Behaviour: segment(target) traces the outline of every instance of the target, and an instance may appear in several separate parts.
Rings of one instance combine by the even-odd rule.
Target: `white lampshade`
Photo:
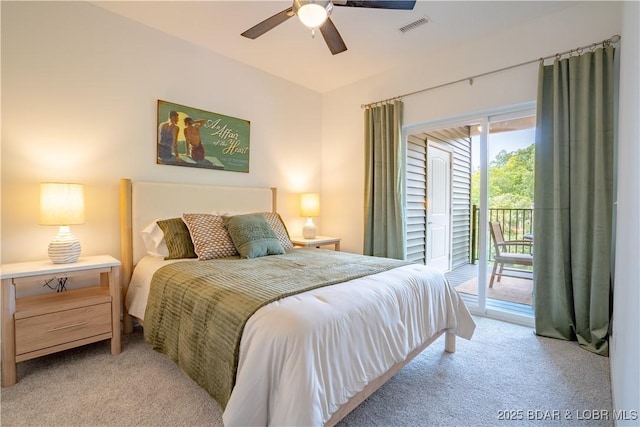
[[[326,1],[317,1],[309,0],[304,2],[299,0],[301,4],[296,13],[301,22],[310,29],[315,29],[320,27],[325,22],[329,15],[332,6],[330,2]]]
[[[60,226],[58,234],[52,240],[49,245],[48,252],[50,259],[55,263],[71,263],[77,261],[81,251],[80,243],[70,231],[69,225],[81,224],[85,222],[84,211],[84,188],[82,184],[59,183],[40,183],[40,213],[39,224],[44,225],[56,225]]]
[[[319,197],[319,193],[302,193],[300,199],[300,215],[308,218],[303,228],[303,237],[306,239],[312,239],[316,237],[316,228],[311,217],[316,217],[320,215]]]
[[[40,183],[40,225],[69,225],[82,224],[85,222],[84,213],[84,188],[82,184],[60,183]]]
[[[303,193],[300,197],[300,212],[301,216],[306,217],[316,217],[320,215],[319,193]]]

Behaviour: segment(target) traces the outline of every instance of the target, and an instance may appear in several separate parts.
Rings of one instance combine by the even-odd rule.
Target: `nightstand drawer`
[[[80,257],[76,263],[55,264],[48,260],[8,264],[4,264],[0,267],[2,315],[2,339],[0,340],[2,365],[1,374],[1,385],[6,388],[17,383],[17,363],[99,341],[110,340],[111,354],[117,354],[121,352],[120,329],[121,297],[120,280],[120,261],[108,255]],[[52,278],[71,277],[88,274],[94,275],[95,286],[81,287],[63,292],[48,292],[16,298],[16,290],[21,283],[46,282]]]
[[[16,338],[16,355],[22,354],[86,338],[111,332],[111,303],[103,303],[85,307],[15,320]]]

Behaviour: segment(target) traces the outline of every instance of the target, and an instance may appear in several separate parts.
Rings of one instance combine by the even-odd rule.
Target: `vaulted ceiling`
[[[570,6],[572,2],[540,1],[432,1],[418,0],[412,11],[351,7],[334,7],[331,17],[349,50],[333,56],[319,33],[312,37],[311,32],[295,16],[254,40],[242,37],[241,33],[265,19],[291,6],[291,1],[94,1],[96,5],[141,23],[321,93],[327,92],[390,69],[399,63],[410,61],[418,55],[429,55],[508,28]],[[422,18],[426,18],[429,22],[404,33],[398,29]]]

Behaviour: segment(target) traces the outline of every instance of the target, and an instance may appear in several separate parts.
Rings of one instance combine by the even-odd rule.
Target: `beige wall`
[[[462,46],[455,50],[408,64],[399,64],[398,69],[332,92],[323,96],[322,188],[323,196],[323,226],[326,233],[343,237],[342,249],[357,252],[362,251],[363,231],[363,114],[360,105],[513,65],[606,39],[615,34],[621,34],[621,96],[619,130],[619,159],[618,236],[611,360],[614,409],[640,411],[638,326],[640,322],[638,288],[640,245],[638,228],[639,146],[638,124],[640,120],[638,71],[640,8],[637,2],[577,2],[570,7],[555,14]],[[536,101],[538,64],[534,64],[474,80],[473,86],[463,83],[405,98],[404,124],[406,128],[414,128],[433,122],[443,121],[511,105]],[[637,425],[637,419],[618,423],[622,425]]]
[[[578,2],[550,16],[534,20],[507,31],[500,32],[435,56],[419,58],[412,64],[399,64],[397,69],[323,95],[322,187],[323,197],[323,233],[342,236],[342,249],[361,253],[363,240],[363,113],[361,105],[476,75],[600,41],[620,32],[620,2]],[[477,79],[471,87],[467,82],[404,98],[404,127],[413,127],[430,122],[532,101],[536,98],[538,64],[535,64]]]
[[[611,343],[611,366],[612,388],[614,410],[623,411],[636,410],[636,416],[640,416],[640,348],[638,331],[640,327],[640,295],[638,283],[640,274],[640,225],[638,220],[640,209],[640,30],[640,2],[626,2],[623,9],[623,48],[620,60],[620,84],[618,173],[617,220],[613,327]],[[628,416],[626,420],[616,423],[621,426],[638,426],[638,419]]]
[[[109,253],[118,256],[117,213],[117,182],[119,178],[240,185],[277,186],[282,191],[280,209],[293,234],[301,227],[302,221],[297,215],[297,192],[322,191],[322,217],[316,220],[321,234],[341,236],[343,249],[354,252],[362,251],[363,187],[362,104],[507,66],[607,38],[621,29],[618,2],[584,2],[539,19],[433,57],[416,59],[414,64],[399,64],[399,69],[323,95],[307,90],[85,3],[60,3],[2,2],[2,263],[46,257],[46,246],[55,229],[37,225],[38,183],[44,180],[84,181],[87,192],[87,224],[72,228],[83,243],[83,254]],[[157,98],[251,120],[251,173],[245,174],[155,165],[155,105]],[[405,126],[414,126],[431,121],[535,100],[537,65],[533,65],[475,80],[474,85],[461,84],[405,98]]]
[[[319,94],[131,21],[88,3],[60,2],[2,2],[2,147],[1,151],[2,219],[2,263],[46,259],[48,242],[57,231],[54,227],[38,225],[39,181],[84,182],[86,195],[86,224],[72,227],[73,233],[81,240],[84,255],[107,253],[119,258],[118,211],[118,180],[122,178],[244,186],[277,186],[280,190],[280,210],[292,232],[297,232],[304,222],[298,217],[297,192],[320,191],[320,147],[321,99]],[[156,165],[156,101],[165,100],[251,121],[249,174]]]
[[[297,192],[322,191],[322,217],[317,221],[321,234],[343,237],[343,250],[362,252],[363,180],[362,112],[360,105],[507,66],[608,38],[617,32],[623,35],[623,49],[635,49],[635,60],[623,60],[627,77],[621,84],[637,88],[638,42],[626,44],[624,30],[637,39],[638,5],[613,2],[580,2],[549,17],[538,19],[435,56],[417,59],[413,64],[399,64],[397,70],[321,95],[127,20],[87,3],[1,3],[2,33],[1,259],[3,263],[46,258],[46,245],[56,230],[38,225],[38,183],[45,180],[76,181],[86,183],[87,223],[72,229],[82,242],[84,254],[119,254],[118,219],[118,178],[182,182],[203,182],[224,185],[277,186],[281,189],[280,210],[293,233],[303,224],[297,213]],[[251,173],[245,174],[155,165],[155,109],[157,98],[251,120]],[[405,124],[413,126],[536,99],[536,64],[476,80],[473,86],[461,84],[405,98]],[[639,409],[628,406],[638,404],[638,350],[636,328],[638,321],[637,269],[623,268],[616,281],[616,345],[612,351],[614,403],[620,409]],[[623,224],[637,226],[637,124],[637,98],[630,97],[621,106],[632,120],[621,124],[621,153],[631,153],[620,166],[636,174],[621,190],[635,193],[621,213]],[[638,265],[638,242],[630,242],[631,252],[618,251],[618,265]]]

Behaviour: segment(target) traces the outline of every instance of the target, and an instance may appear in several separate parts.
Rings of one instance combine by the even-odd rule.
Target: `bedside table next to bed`
[[[120,286],[120,261],[108,255],[82,257],[75,263],[55,264],[48,260],[44,261],[28,262],[1,265],[0,275],[2,282],[2,367],[1,386],[6,387],[14,385],[17,381],[16,363],[71,348],[107,339],[111,341],[111,354],[117,354],[121,352],[120,329],[121,295]],[[16,298],[16,286],[22,281],[28,282],[54,280],[58,278],[78,276],[78,275],[95,274],[99,281],[95,286],[81,288],[60,292],[41,294]]]
[[[340,248],[340,243],[341,239],[339,238],[323,236],[317,236],[316,238],[310,239],[306,239],[302,237],[295,237],[291,238],[291,241],[294,246],[303,247],[313,247],[318,248],[322,246],[329,245],[334,245],[334,249],[339,252]]]

